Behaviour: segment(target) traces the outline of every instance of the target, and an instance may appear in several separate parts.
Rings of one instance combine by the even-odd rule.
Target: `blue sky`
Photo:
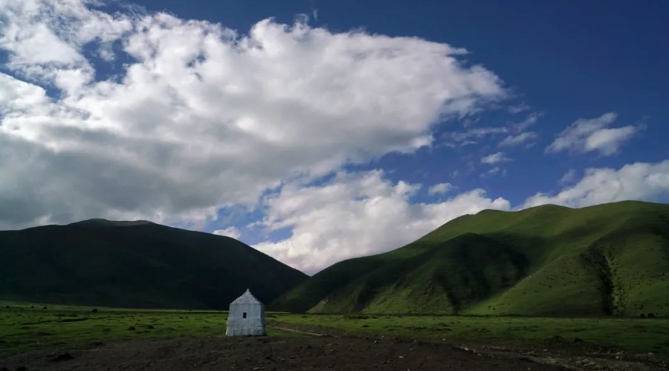
[[[144,218],[171,225],[233,236],[310,274],[338,260],[397,248],[457,216],[487,208],[513,210],[551,202],[573,207],[630,199],[669,202],[669,56],[668,2],[565,2],[507,1],[502,5],[488,1],[284,1],[208,2],[199,0],[110,2],[101,7],[74,0],[71,7],[52,8],[37,0],[0,5],[6,26],[0,46],[0,86],[8,93],[0,96],[0,171],[10,175],[0,187],[0,226],[16,228],[39,224],[69,222],[91,217]],[[232,39],[242,40],[254,26],[259,31],[254,40],[265,45],[262,53],[244,45],[237,49],[221,48]]]

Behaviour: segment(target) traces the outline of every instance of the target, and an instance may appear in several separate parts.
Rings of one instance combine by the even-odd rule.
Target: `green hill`
[[[100,219],[95,219],[63,226],[45,226],[16,231],[0,231],[0,300],[118,307],[157,308],[226,309],[231,301],[249,288],[261,300],[268,303],[306,279],[306,275],[281,263],[234,239],[215,235],[178,229],[147,222],[112,222]]]
[[[576,316],[609,315],[634,316],[651,314],[669,316],[669,205],[638,202],[620,202],[578,209],[547,205],[515,212],[507,212],[487,210],[455,219],[407,246],[382,254],[340,262],[316,274],[272,303],[271,309],[317,313],[427,313],[501,315],[553,315]]]

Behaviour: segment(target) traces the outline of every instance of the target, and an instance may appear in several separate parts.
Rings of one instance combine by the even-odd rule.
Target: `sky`
[[[607,2],[510,0],[500,3],[478,0],[441,1],[340,1],[304,0],[271,1],[75,0],[0,0],[0,229],[16,229],[48,224],[63,224],[91,218],[152,221],[177,227],[234,237],[310,275],[340,260],[397,249],[459,216],[489,209],[514,211],[547,203],[577,208],[627,199],[669,203],[669,22],[669,1]]]

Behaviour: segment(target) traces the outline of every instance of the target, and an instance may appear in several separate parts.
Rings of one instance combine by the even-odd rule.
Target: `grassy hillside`
[[[0,231],[0,300],[119,307],[150,308],[195,308],[226,309],[228,304],[248,288],[261,300],[268,303],[306,279],[306,275],[281,263],[234,239],[210,234],[177,229],[147,222],[112,222],[104,220],[91,220],[64,226],[45,226],[16,231]]]
[[[648,314],[669,316],[669,205],[638,202],[620,202],[578,209],[547,205],[517,212],[485,211],[455,219],[411,244],[384,254],[341,262],[317,274],[281,297],[271,305],[272,309],[316,313],[429,313],[495,315],[564,315],[575,316],[608,315],[638,316]]]

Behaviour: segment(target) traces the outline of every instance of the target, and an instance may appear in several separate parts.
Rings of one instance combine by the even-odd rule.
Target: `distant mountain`
[[[229,303],[249,288],[263,302],[268,303],[306,279],[306,275],[232,238],[173,228],[145,221],[121,222],[94,219],[63,226],[45,226],[16,231],[0,231],[0,300],[121,307],[152,308],[227,309]]]
[[[376,313],[432,313],[498,315],[504,314],[585,316],[606,315],[637,316],[650,314],[669,316],[669,205],[638,202],[620,202],[578,209],[547,205],[516,212],[507,212],[487,210],[455,219],[409,245],[387,253],[340,262],[318,273],[279,298],[271,305],[272,309],[299,312],[330,313],[353,312]]]

